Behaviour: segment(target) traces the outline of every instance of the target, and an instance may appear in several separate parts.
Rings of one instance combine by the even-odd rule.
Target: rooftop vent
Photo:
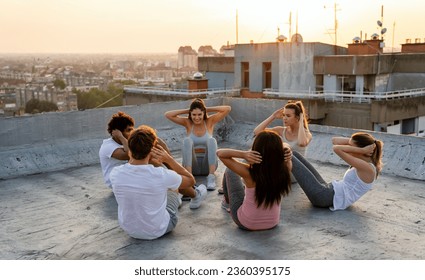
[[[280,35],[276,38],[278,42],[286,42],[287,38],[283,35]]]
[[[373,33],[371,36],[371,39],[374,40],[378,40],[379,39],[379,35],[377,33]]]
[[[352,39],[353,41],[353,43],[357,44],[361,42],[361,38],[357,36]]]
[[[196,72],[195,74],[194,72],[193,79],[202,79],[203,78],[203,74],[199,72]]]

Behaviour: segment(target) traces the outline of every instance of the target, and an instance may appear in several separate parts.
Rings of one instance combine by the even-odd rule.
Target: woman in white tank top
[[[292,172],[301,187],[312,204],[317,207],[328,207],[332,211],[345,209],[351,205],[371,189],[382,168],[382,158],[383,142],[374,138],[370,134],[363,132],[358,132],[349,137],[335,137],[332,139],[333,147],[333,151],[350,166],[344,175],[342,179],[326,182],[317,171],[303,156],[296,152],[293,152],[292,163],[293,167]]]

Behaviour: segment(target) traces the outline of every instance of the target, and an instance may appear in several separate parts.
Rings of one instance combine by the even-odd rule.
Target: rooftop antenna
[[[236,9],[236,44],[238,44],[238,9]]]
[[[383,40],[383,36],[387,30],[386,28],[383,28],[383,15],[384,7],[382,4],[381,9],[381,20],[378,20],[377,23],[378,25],[381,29],[381,40]]]
[[[337,54],[337,32],[338,26],[337,15],[337,11],[339,11],[339,9],[337,7],[338,4],[335,1],[334,3],[334,30],[333,28],[334,34],[334,51],[336,56]],[[326,6],[323,7],[326,8]]]
[[[296,34],[298,34],[298,11],[297,9],[296,18]]]
[[[292,12],[290,12],[289,15],[289,23],[288,21],[289,27],[289,38],[293,37],[292,36]]]
[[[393,27],[392,42],[392,52],[394,52],[394,40],[395,34],[394,36],[395,33],[395,29],[396,23],[394,20]]]
[[[381,9],[381,20],[378,20],[377,23],[379,27],[380,28],[381,28],[381,39],[383,42],[384,38],[384,34],[385,34],[387,30],[388,29],[383,27],[383,11],[384,7],[382,4]]]

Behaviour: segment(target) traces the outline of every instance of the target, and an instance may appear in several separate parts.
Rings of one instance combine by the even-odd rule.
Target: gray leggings
[[[241,177],[228,168],[226,168],[223,178],[222,184],[225,201],[229,201],[230,213],[233,220],[238,226],[240,228],[245,230],[249,230],[241,224],[238,219],[237,212],[241,206],[243,202],[245,195],[245,188],[242,182]]]
[[[167,194],[167,202],[166,209],[170,216],[170,220],[166,231],[164,234],[165,234],[172,231],[176,226],[178,221],[178,216],[179,198],[177,192],[168,189]]]
[[[293,151],[292,162],[292,173],[310,201],[314,206],[319,207],[329,207],[333,206],[334,189],[332,183],[326,183],[325,181],[317,171],[299,152]]]
[[[218,162],[216,154],[217,148],[217,143],[216,139],[212,137],[208,139],[206,147],[201,147],[206,150],[204,154],[196,154],[194,149],[199,147],[197,146],[195,147],[193,140],[189,137],[185,137],[183,141],[183,146],[182,155],[183,159],[182,164],[185,168],[186,166],[192,167],[192,174],[196,176],[197,175],[209,175],[209,166],[212,165],[218,166]]]

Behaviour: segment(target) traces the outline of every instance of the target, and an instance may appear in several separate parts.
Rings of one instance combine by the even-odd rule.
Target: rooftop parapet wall
[[[0,164],[0,179],[4,179],[37,173],[41,173],[81,166],[85,166],[99,163],[98,152],[103,139],[108,137],[106,126],[112,114],[120,110],[132,115],[135,119],[136,125],[147,124],[157,129],[158,135],[166,141],[172,151],[179,152],[184,134],[184,129],[167,120],[162,114],[166,111],[179,108],[187,108],[191,100],[187,101],[144,104],[139,106],[128,106],[63,113],[50,113],[26,117],[8,118],[0,119],[0,156],[2,160]],[[227,98],[206,99],[207,107],[226,103],[232,107],[230,115],[218,125],[215,133],[218,139],[220,147],[225,147],[226,142],[239,143],[243,149],[250,147],[253,139],[253,130],[256,125],[285,104],[284,100]],[[374,136],[384,142],[384,166],[383,173],[414,179],[425,180],[425,138],[410,136],[393,135],[384,133],[372,132]],[[307,151],[307,157],[315,161],[341,165],[344,163],[332,152],[331,137],[336,136],[349,136],[356,130],[327,126],[311,125],[313,139]],[[272,125],[280,125],[281,121],[274,121]]]

